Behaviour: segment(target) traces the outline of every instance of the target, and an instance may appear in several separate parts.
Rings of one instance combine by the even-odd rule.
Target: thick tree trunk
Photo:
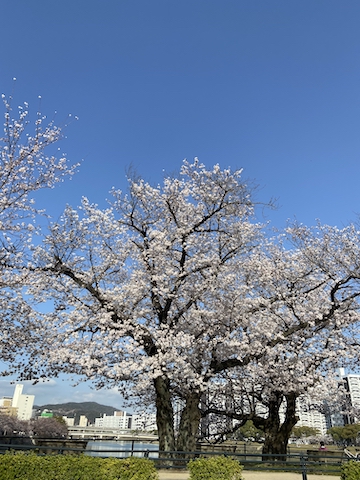
[[[199,409],[200,404],[201,394],[197,392],[196,393],[192,392],[186,399],[186,403],[181,415],[178,435],[176,444],[178,452],[179,451],[191,452],[196,450],[196,443],[199,431],[199,426],[201,417],[200,408]]]
[[[156,415],[158,432],[159,442],[159,452],[175,451],[174,417],[170,391],[169,386],[169,380],[165,378],[159,377],[154,380],[154,384],[156,395]]]
[[[285,398],[287,403],[286,410],[285,419],[281,427],[283,435],[286,440],[285,451],[286,451],[289,439],[293,428],[299,420],[298,416],[296,414],[296,401],[298,396],[294,393],[289,393],[291,394],[285,395]]]
[[[268,454],[275,455],[272,459],[283,460],[285,459],[281,455],[286,455],[287,451],[288,442],[292,429],[298,421],[298,417],[296,415],[296,400],[297,396],[294,392],[288,395],[276,394],[269,404],[269,412],[268,417],[265,422],[265,441],[263,449],[263,454]],[[280,406],[284,397],[286,400],[286,410],[284,422],[281,425],[279,413]],[[265,461],[270,459],[264,456]],[[280,455],[277,458],[276,455]]]

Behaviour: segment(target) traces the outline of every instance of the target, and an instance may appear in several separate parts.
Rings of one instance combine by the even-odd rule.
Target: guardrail
[[[77,448],[67,447],[63,445],[30,445],[0,444],[0,454],[10,450],[15,451],[32,451],[39,455],[54,454],[67,454],[74,455],[83,454],[92,456],[125,458],[133,456],[137,456],[149,458],[156,464],[157,468],[177,469],[186,468],[187,463],[190,459],[223,455],[235,459],[244,466],[244,470],[269,471],[279,471],[292,472],[302,474],[302,480],[307,480],[307,474],[310,473],[340,475],[341,465],[349,460],[345,454],[334,455],[335,452],[326,452],[309,451],[296,454],[270,455],[258,453],[207,452],[202,451],[184,452],[174,451],[164,452],[160,452],[156,450],[140,449],[133,448],[129,449],[87,450]]]

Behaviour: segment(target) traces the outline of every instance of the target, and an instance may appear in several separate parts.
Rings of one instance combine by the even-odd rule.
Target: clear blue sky
[[[358,182],[360,175],[360,2],[356,0],[105,0],[2,0],[1,5],[1,26],[0,93],[13,94],[17,104],[27,100],[34,113],[38,108],[38,94],[42,97],[41,110],[51,118],[56,110],[59,123],[64,123],[69,113],[79,116],[79,121],[71,123],[60,146],[72,162],[83,161],[79,172],[73,180],[39,196],[39,201],[46,205],[49,213],[57,217],[66,203],[77,205],[83,195],[102,205],[112,186],[125,188],[125,171],[130,164],[148,180],[159,182],[165,172],[177,172],[183,159],[197,157],[208,166],[218,163],[223,167],[244,168],[244,175],[259,185],[258,199],[264,201],[276,196],[280,208],[266,216],[276,227],[283,227],[289,218],[313,225],[317,220],[340,227],[357,218],[360,211]],[[64,384],[48,387],[53,393],[38,395],[37,404],[64,397],[80,401]],[[96,399],[108,404],[107,395],[98,391]]]

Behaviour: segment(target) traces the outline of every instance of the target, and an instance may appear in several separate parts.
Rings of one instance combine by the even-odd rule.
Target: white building
[[[358,423],[360,420],[358,413],[360,409],[360,374],[351,374],[345,375],[344,369],[340,369],[340,375],[342,379],[346,393],[347,393],[347,398],[345,410],[349,409],[346,415],[346,423]]]
[[[120,429],[126,429],[130,428],[131,416],[127,415],[127,413],[122,411],[115,411],[112,417],[105,414],[100,418],[95,418],[95,427],[115,428]]]
[[[144,412],[136,414],[129,414],[124,411],[115,411],[113,415],[109,416],[105,414],[100,418],[95,418],[95,427],[106,428],[112,428],[121,430],[132,429],[130,430],[150,431],[157,430],[156,419],[156,413],[146,413]]]
[[[80,427],[86,427],[88,424],[88,418],[84,415],[80,415],[79,424]]]
[[[131,430],[150,431],[152,431],[157,430],[156,415],[155,413],[149,413],[144,412],[137,414],[133,414],[131,418]]]
[[[306,426],[316,429],[321,435],[325,435],[327,431],[331,426],[329,423],[329,416],[324,413],[313,407],[310,399],[305,396],[301,396],[297,401],[296,408],[296,414],[298,415],[299,419],[295,427]]]
[[[17,418],[21,420],[28,420],[32,417],[32,413],[35,396],[33,395],[22,395],[23,385],[17,384],[15,388],[14,394],[12,400],[12,407],[17,409]]]
[[[75,422],[75,418],[64,416],[62,416],[63,419],[66,423],[68,427],[70,427],[74,426]]]
[[[360,407],[360,375],[356,374],[351,374],[344,377],[345,383],[345,387],[349,394],[351,403],[351,406],[356,407]]]

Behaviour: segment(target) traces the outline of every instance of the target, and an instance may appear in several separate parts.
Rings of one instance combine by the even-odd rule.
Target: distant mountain
[[[80,415],[84,415],[88,418],[89,422],[93,424],[96,418],[100,417],[104,414],[112,416],[114,412],[120,410],[114,407],[102,405],[95,402],[67,402],[69,403],[57,404],[48,404],[40,406],[33,406],[36,411],[36,415],[40,415],[41,412],[46,409],[54,413],[54,415],[65,416],[71,418],[75,418],[75,424],[76,426],[79,422]]]

